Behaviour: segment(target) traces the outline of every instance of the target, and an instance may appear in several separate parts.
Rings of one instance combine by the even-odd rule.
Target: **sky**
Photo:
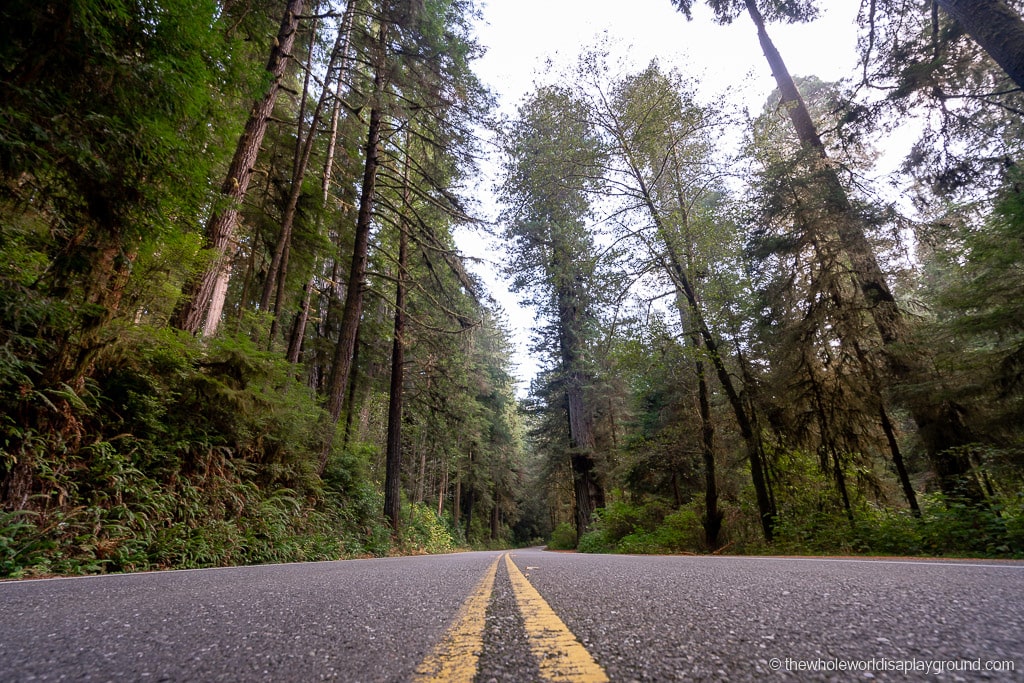
[[[549,61],[555,67],[572,65],[582,50],[607,37],[623,59],[639,69],[656,57],[665,68],[676,68],[696,81],[698,95],[709,102],[724,101],[732,107],[758,112],[776,85],[759,46],[753,23],[744,15],[730,26],[717,26],[703,3],[698,2],[691,22],[675,9],[671,0],[480,0],[483,17],[476,27],[477,40],[487,51],[473,68],[483,83],[497,96],[500,112],[509,116],[535,83],[550,82],[544,68]],[[856,67],[856,24],[860,0],[827,0],[816,22],[792,25],[772,24],[767,29],[794,76],[817,76],[823,80],[835,80],[852,75]],[[521,305],[497,272],[506,259],[501,244],[480,232],[464,231],[458,237],[460,250],[473,260],[471,270],[481,277],[506,313],[514,347],[518,395],[524,396],[538,367],[528,350],[535,314]],[[498,210],[492,198],[494,164],[483,164],[484,176],[476,186],[484,218],[493,220]]]

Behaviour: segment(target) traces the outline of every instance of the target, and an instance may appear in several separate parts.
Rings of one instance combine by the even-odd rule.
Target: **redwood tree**
[[[588,178],[599,176],[596,141],[587,128],[585,109],[564,90],[552,87],[539,90],[519,108],[519,116],[504,141],[506,161],[501,192],[507,208],[503,215],[506,239],[512,244],[514,259],[508,270],[514,278],[514,289],[538,293],[537,301],[550,323],[543,346],[555,357],[554,389],[561,405],[550,406],[564,415],[566,455],[572,469],[577,531],[581,534],[588,529],[594,509],[604,505],[604,492],[596,457],[592,407],[588,402],[588,390],[592,380],[588,357],[595,311],[594,295],[598,290],[595,273],[596,255],[586,224],[589,211]]]
[[[240,204],[245,198],[260,149],[293,48],[304,0],[289,0],[272,46],[266,69],[272,76],[265,95],[254,104],[220,192],[222,202],[210,217],[205,230],[206,248],[212,251],[214,260],[210,267],[188,281],[183,289],[182,299],[172,321],[176,327],[194,333],[201,330],[208,336],[216,331],[223,308],[235,248],[234,239]]]

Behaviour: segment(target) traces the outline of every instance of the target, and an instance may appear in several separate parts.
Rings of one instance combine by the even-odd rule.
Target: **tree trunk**
[[[316,131],[323,108],[329,95],[329,90],[325,88],[321,93],[312,114],[309,130],[304,139],[302,135],[303,122],[300,115],[292,179],[288,199],[282,219],[279,237],[271,260],[260,301],[260,311],[269,310],[269,305],[276,286],[276,296],[269,341],[273,343],[279,323],[283,302],[291,240],[303,183],[311,156]],[[328,65],[328,73],[333,71],[343,46],[343,34],[338,34]]]
[[[680,264],[673,258],[673,266],[705,345],[711,358],[719,380],[733,410],[741,436],[746,444],[748,461],[762,528],[765,538],[769,543],[773,540],[774,520],[776,512],[773,502],[768,490],[764,466],[763,446],[761,440],[724,364],[717,342],[704,320],[694,292]]]
[[[757,30],[759,40],[782,97],[781,104],[787,111],[798,138],[805,147],[814,152],[823,162],[817,170],[826,185],[822,189],[830,219],[835,222],[843,249],[850,261],[876,326],[884,343],[889,344],[905,341],[906,335],[902,317],[872,248],[865,235],[861,221],[854,213],[845,189],[834,169],[828,163],[827,153],[807,108],[780,54],[767,34],[764,22],[754,0],[745,0],[746,6]]]
[[[1012,79],[1018,87],[1024,89],[1024,22],[1018,14],[1002,0],[937,0],[939,6],[959,23],[966,31]]]
[[[448,466],[446,462],[440,475],[440,481],[438,489],[438,500],[437,513],[439,518],[443,516],[444,510],[444,501],[445,501],[448,484]]]
[[[387,435],[384,512],[389,519],[394,532],[398,531],[400,507],[401,469],[401,435],[404,381],[404,334],[406,322],[406,289],[408,258],[408,230],[403,216],[399,218],[399,252],[396,294]],[[409,160],[407,149],[403,180],[403,202],[407,203],[409,198],[408,181]]]
[[[456,479],[453,500],[453,524],[456,528],[459,526],[461,515],[461,491],[462,485],[461,474],[456,473]]]
[[[568,421],[570,460],[574,483],[575,503],[575,522],[578,536],[586,532],[589,528],[594,510],[604,505],[604,495],[593,457],[596,443],[593,431],[593,425],[585,404],[584,393],[587,377],[580,367],[582,361],[582,341],[577,330],[580,324],[576,302],[577,293],[563,290],[558,292],[559,308],[559,336],[562,370],[564,374],[566,414]]]
[[[735,416],[738,428],[745,443],[752,481],[755,491],[761,525],[766,541],[771,542],[773,538],[774,519],[776,514],[774,502],[768,488],[764,464],[765,460],[761,437],[733,382],[725,365],[716,340],[705,320],[696,293],[691,284],[685,267],[675,247],[672,234],[665,222],[663,214],[652,193],[644,174],[626,137],[617,122],[609,126],[619,145],[620,151],[631,175],[636,182],[640,200],[647,210],[659,239],[664,248],[665,255],[659,254],[653,246],[648,246],[666,274],[670,277],[677,291],[685,300],[690,313],[695,331],[702,340]],[[680,306],[680,315],[684,317],[684,311]]]
[[[898,444],[893,426],[884,407],[880,405],[880,421],[888,443],[896,471],[904,494],[912,513],[916,517],[921,517],[921,511]]]
[[[427,449],[420,438],[417,448],[419,457],[419,468],[416,492],[415,503],[424,503],[427,487]],[[414,457],[418,454],[414,452]]]
[[[821,159],[817,171],[824,184],[822,193],[826,200],[827,219],[835,225],[839,239],[886,351],[886,357],[892,376],[899,384],[928,376],[923,362],[899,348],[908,338],[904,320],[865,234],[863,223],[856,215],[838,175],[829,162],[827,153],[804,102],[780,54],[767,33],[763,18],[754,0],[744,0],[749,14],[756,27],[760,44],[768,62],[797,135],[803,145]],[[974,440],[958,407],[947,401],[938,403],[927,397],[908,402],[921,439],[944,492],[949,496],[964,497],[977,502],[983,500],[983,493],[971,475],[971,463],[961,448]],[[980,4],[963,2],[954,4]]]
[[[343,448],[347,447],[351,441],[353,434],[353,427],[355,423],[355,408],[358,390],[359,378],[359,364],[361,333],[362,329],[360,325],[356,333],[356,342],[354,346],[352,357],[352,370],[350,374],[347,392],[347,397],[344,406],[345,410],[346,420],[343,436]]]
[[[491,511],[490,524],[490,537],[492,541],[497,541],[500,535],[501,518],[500,509],[501,495],[499,491],[495,490],[494,495],[494,499]]]
[[[341,98],[342,90],[349,66],[349,50],[355,10],[357,0],[348,0],[338,31],[343,41],[340,52],[341,56],[336,83],[324,169],[322,184],[323,200],[326,205],[330,190],[337,139],[338,126],[341,107]],[[328,72],[328,78],[332,75]]]
[[[79,319],[79,332],[58,340],[55,354],[43,372],[40,385],[50,387],[66,384],[78,393],[85,389],[85,379],[91,373],[96,355],[106,344],[101,337],[101,332],[117,315],[138,253],[135,247],[127,244],[121,230],[116,227],[109,227],[98,235],[90,248],[85,248],[88,277],[84,283],[83,300],[94,312]]]
[[[860,344],[854,341],[853,347],[864,372],[868,373],[868,377],[874,393],[873,398],[877,405],[879,419],[902,490],[913,515],[917,517],[921,517],[921,511],[903,457],[898,441],[895,428],[889,417],[884,397],[874,370],[874,366],[868,359]]]
[[[711,417],[708,389],[703,362],[697,361],[694,366],[698,379],[698,397],[702,431],[702,454],[705,478],[705,513],[702,523],[705,530],[707,546],[714,551],[719,547],[719,535],[724,515],[718,506],[717,480],[714,447],[714,426]],[[699,348],[699,341],[694,333],[694,348]]]
[[[379,101],[371,109],[365,151],[365,163],[359,209],[356,223],[353,253],[339,337],[335,350],[328,386],[328,410],[329,422],[320,458],[320,472],[325,466],[333,443],[335,427],[340,417],[345,392],[348,382],[358,329],[362,311],[371,224],[376,195],[375,189],[377,173],[380,163],[379,151],[382,114]],[[384,89],[384,70],[387,24],[383,23],[380,27],[378,64],[374,81],[374,91],[379,97]]]
[[[467,460],[467,470],[465,492],[463,503],[465,513],[464,530],[464,537],[468,541],[470,537],[473,510],[475,503],[475,492],[474,457],[472,448],[470,448]]]
[[[701,427],[702,458],[704,467],[705,483],[705,514],[702,520],[702,525],[705,531],[705,540],[708,547],[715,551],[719,546],[718,540],[724,515],[718,506],[716,467],[714,447],[714,424],[711,417],[709,394],[704,364],[698,357],[694,362],[694,369],[698,382],[698,405]],[[702,346],[700,334],[695,325],[688,324],[686,312],[688,307],[682,298],[677,298],[677,306],[683,330],[690,329],[689,337],[691,348],[698,354]],[[673,476],[674,484],[676,476],[674,472]]]
[[[355,0],[350,0],[347,4],[338,30],[344,37],[340,52],[340,62],[338,70],[328,137],[328,147],[324,167],[322,183],[322,207],[327,206],[331,183],[341,105],[341,95],[343,83],[348,71],[352,24],[355,10]],[[294,328],[289,348],[289,358],[291,358],[293,345],[299,340],[299,345],[304,337],[309,315],[309,294],[315,287],[315,271],[307,284],[307,296],[302,313],[299,318],[299,324]],[[336,290],[333,283],[330,291]],[[333,298],[328,303],[329,309]]]
[[[718,506],[716,467],[714,447],[714,425],[711,418],[709,395],[704,364],[698,354],[694,362],[694,367],[698,382],[698,401],[702,438],[702,456],[705,478],[705,514],[702,520],[702,524],[705,530],[705,542],[710,549],[715,550],[720,546],[718,539],[724,515]],[[677,293],[677,304],[683,329],[690,328],[690,343],[695,352],[699,354],[702,345],[700,334],[694,325],[687,325],[686,308],[679,299]],[[685,195],[679,172],[680,161],[678,157],[676,143],[672,148],[674,178],[677,202],[680,208],[686,207]],[[693,236],[690,229],[689,215],[684,212],[683,219],[684,238],[687,246],[686,254],[688,271],[694,272]]]
[[[289,344],[287,352],[287,361],[293,365],[298,363],[301,355],[305,334],[305,330],[308,322],[314,285],[312,278],[304,287],[304,292],[303,301],[299,312],[295,319],[292,331],[289,340]]]
[[[206,226],[206,248],[217,254],[213,265],[201,274],[185,284],[177,311],[171,321],[174,326],[192,333],[197,333],[202,325],[205,336],[215,333],[223,306],[235,248],[234,237],[239,208],[246,195],[252,173],[284,73],[292,51],[304,0],[289,0],[266,68],[273,76],[267,92],[254,106],[238,144],[221,192],[226,207],[213,212]],[[209,312],[216,312],[216,316],[209,316]]]
[[[465,510],[464,533],[464,538],[468,541],[470,537],[473,509],[475,502],[475,489],[471,486],[469,486],[465,498]]]

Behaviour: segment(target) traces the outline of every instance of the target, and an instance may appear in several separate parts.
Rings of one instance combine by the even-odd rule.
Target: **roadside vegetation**
[[[467,67],[479,52],[469,31],[470,3],[145,0],[141,2],[6,3],[0,13],[0,508],[0,577],[214,566],[439,551],[511,540],[522,450],[503,322],[455,248],[453,231],[476,220],[467,213],[476,142],[472,131],[489,109],[489,96]]]
[[[532,544],[594,552],[865,553],[1024,556],[1024,276],[1023,76],[1005,68],[1017,35],[1021,2],[1008,2],[998,26],[961,26],[932,3],[867,2],[860,19],[861,68],[840,84],[790,75],[769,34],[774,23],[811,20],[819,2],[709,1],[715,21],[752,21],[778,88],[758,113],[732,111],[725,97],[702,101],[690,76],[659,64],[620,65],[603,45],[587,46],[573,69],[543,76],[511,116],[495,120],[492,97],[472,72],[476,7],[471,0],[116,0],[46,3],[11,0],[0,18],[0,577],[19,577],[313,560]],[[537,316],[531,351],[542,366],[526,397],[517,397],[507,321],[472,270],[496,264]],[[455,237],[488,221],[506,251],[480,267],[464,260]],[[479,159],[499,152],[498,217],[478,215]],[[894,171],[890,141],[909,133],[916,139]],[[674,0],[688,17],[694,3]]]
[[[575,67],[550,73],[504,126],[504,232],[515,253],[514,284],[538,302],[543,321],[536,350],[547,362],[528,403],[530,445],[545,476],[549,547],[593,552],[891,554],[1023,557],[1024,512],[1024,308],[1024,209],[1021,171],[1022,75],[1004,70],[969,31],[945,14],[946,3],[872,3],[861,6],[859,70],[839,84],[791,75],[769,31],[773,22],[801,22],[815,17],[817,2],[707,2],[717,22],[752,21],[777,88],[760,112],[743,116],[715,101],[701,101],[690,77],[654,62],[644,67],[620,64],[601,43],[583,51]],[[997,33],[1021,30],[1020,3],[1007,3],[1006,20],[988,27]],[[725,154],[722,142],[743,134],[736,156]],[[697,3],[677,1],[687,17]]]

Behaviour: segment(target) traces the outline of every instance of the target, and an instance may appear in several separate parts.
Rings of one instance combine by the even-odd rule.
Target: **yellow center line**
[[[609,681],[605,672],[521,572],[506,553],[505,561],[512,587],[523,618],[531,650],[538,662],[542,677],[546,680],[579,683],[596,683]]]
[[[461,607],[454,622],[442,639],[418,666],[414,680],[418,683],[437,683],[462,682],[471,683],[477,671],[478,660],[482,650],[486,611],[488,606],[500,557],[497,557],[489,567],[473,592]]]

